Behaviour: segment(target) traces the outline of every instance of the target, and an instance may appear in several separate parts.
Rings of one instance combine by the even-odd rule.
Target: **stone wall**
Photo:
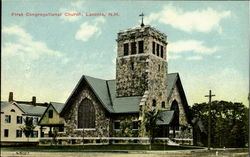
[[[65,121],[65,136],[68,137],[83,137],[81,136],[88,137],[109,137],[110,129],[110,119],[107,114],[109,114],[107,112],[89,87],[85,84],[82,90],[74,101],[69,108],[68,112],[64,115]],[[87,98],[91,100],[94,106],[95,110],[95,123],[96,127],[92,129],[79,129],[77,126],[77,120],[78,108],[81,102],[81,101],[86,98]]]
[[[180,94],[176,85],[175,86],[173,90],[172,95],[171,94],[170,99],[167,107],[168,107],[169,110],[170,108],[170,107],[173,101],[176,100],[178,102],[179,112],[179,124],[182,126],[187,126],[189,125],[187,119],[183,104],[182,100],[181,99]]]
[[[134,120],[138,120],[139,119],[139,115],[137,114],[116,114],[118,115],[113,115],[112,118],[113,123],[115,122],[113,121],[119,120],[120,122],[121,129],[117,130],[114,129],[114,126],[112,126],[111,136],[114,137],[138,137],[140,129],[139,131],[139,129],[137,130],[133,130],[132,127],[132,123]],[[140,122],[139,125],[140,127]]]
[[[167,44],[166,41],[166,36],[158,31],[151,27],[141,27],[136,29],[126,30],[118,33],[117,46],[116,73],[116,91],[118,97],[127,96],[142,96],[146,90],[153,91],[159,90],[158,86],[163,88],[167,85],[163,85],[163,82],[167,83],[167,79],[165,75],[167,74],[166,49]],[[153,42],[163,47],[163,56],[158,55],[153,53]],[[138,44],[140,40],[144,42],[143,49],[143,53],[139,53],[139,48]],[[124,56],[124,44],[129,44],[128,55]],[[132,54],[131,43],[135,42],[137,46],[136,47],[136,53]]]

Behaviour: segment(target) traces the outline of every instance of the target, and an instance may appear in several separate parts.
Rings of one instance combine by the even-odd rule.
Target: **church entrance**
[[[170,132],[171,136],[169,137],[176,138],[178,133],[179,133],[179,106],[177,101],[175,99],[171,104],[170,110],[173,110],[174,112],[174,118],[171,125],[170,130]]]

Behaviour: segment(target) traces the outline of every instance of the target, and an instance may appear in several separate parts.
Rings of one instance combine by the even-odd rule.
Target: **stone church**
[[[157,137],[184,138],[192,139],[192,130],[188,104],[179,74],[177,73],[168,73],[167,54],[167,36],[149,25],[142,26],[131,29],[125,30],[118,32],[117,40],[116,76],[115,80],[105,80],[84,75],[82,77],[69,97],[64,105],[58,106],[50,105],[39,122],[41,127],[50,127],[51,131],[58,129],[58,135],[62,137],[149,137],[145,127],[145,113],[151,110],[158,110],[161,117],[157,122],[158,127]]]

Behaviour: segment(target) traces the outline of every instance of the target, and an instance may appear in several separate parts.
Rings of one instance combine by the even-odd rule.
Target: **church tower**
[[[120,31],[118,34],[117,43],[116,75],[116,89],[117,97],[143,96],[145,92],[149,93],[148,100],[152,101],[152,106],[159,106],[159,108],[164,107],[167,100],[167,53],[166,49],[167,45],[167,36],[154,28],[150,26],[146,26],[142,23],[141,27],[137,27],[132,29]]]

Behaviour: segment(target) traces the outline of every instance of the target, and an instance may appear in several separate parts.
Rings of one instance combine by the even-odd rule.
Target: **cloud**
[[[201,56],[191,56],[186,58],[188,60],[202,60],[204,58]]]
[[[216,47],[212,47],[212,48],[205,46],[203,41],[193,40],[183,40],[179,41],[170,43],[169,44],[168,48],[169,52],[174,53],[192,52],[199,54],[210,54],[214,53],[219,49]]]
[[[194,103],[202,102],[206,102],[209,100],[203,95],[206,95],[210,89],[216,96],[212,99],[215,100],[222,100],[238,102],[243,102],[246,106],[248,103],[247,97],[248,95],[248,89],[249,81],[248,77],[244,77],[240,72],[232,68],[218,68],[217,70],[212,73],[208,71],[209,72],[198,73],[194,75],[187,74],[185,78],[183,79],[182,79],[184,86],[185,84],[186,93],[188,97],[190,106]]]
[[[229,11],[218,11],[211,8],[203,9],[204,10],[185,11],[184,12],[182,8],[176,7],[172,5],[165,5],[161,11],[149,14],[150,15],[145,18],[145,23],[148,24],[156,22],[164,24],[170,25],[174,28],[187,32],[197,31],[198,32],[209,32],[213,30],[218,31],[219,33],[223,30],[222,29],[220,25],[221,20],[225,19],[231,16],[231,12]]]
[[[84,5],[85,1],[82,1],[78,0],[80,1],[75,1],[71,2],[67,8],[61,8],[60,7],[59,12],[63,14],[64,15],[60,16],[60,19],[66,22],[73,22],[77,21],[82,17],[80,16],[65,16],[64,13],[79,13],[79,12],[81,13],[84,8],[83,7],[83,3]]]
[[[46,43],[39,41],[34,41],[32,36],[28,33],[22,28],[20,26],[14,25],[15,26],[7,27],[3,27],[2,32],[3,33],[10,36],[14,37],[18,40],[15,42],[4,42],[3,45],[2,49],[4,57],[5,56],[21,56],[25,58],[36,59],[43,55],[52,55],[58,57],[63,57],[63,55],[61,52],[51,49],[47,47]]]
[[[102,33],[101,28],[99,25],[99,24],[104,23],[106,22],[105,18],[101,17],[97,17],[99,18],[95,18],[93,21],[89,22],[85,22],[81,24],[80,29],[76,32],[75,37],[76,40],[80,40],[84,42],[88,41],[91,37],[95,36],[97,37]]]
[[[181,55],[168,55],[167,59],[173,60],[181,58]]]

